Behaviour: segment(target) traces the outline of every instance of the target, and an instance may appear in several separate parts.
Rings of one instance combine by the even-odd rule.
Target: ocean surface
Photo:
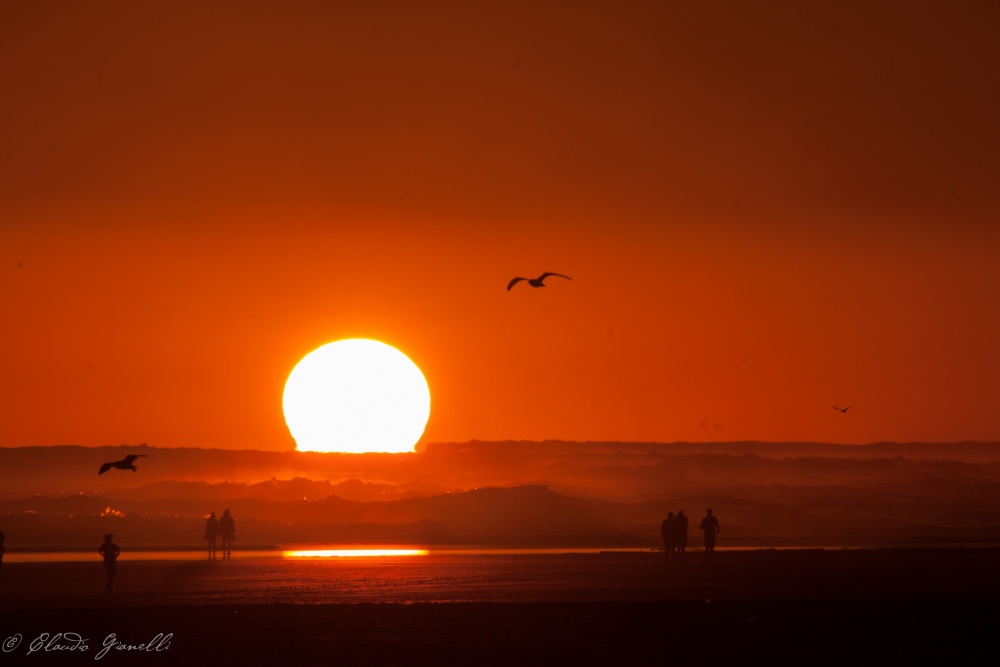
[[[345,547],[341,545],[297,545],[287,548],[263,548],[232,551],[232,560],[266,559],[275,560],[332,559],[376,559],[411,557],[455,556],[557,555],[619,553],[626,554],[663,553],[658,549],[624,548],[617,547],[601,548],[586,547],[574,548],[431,548],[404,546],[392,547],[375,546],[367,547]],[[101,556],[95,550],[37,551],[8,551],[3,558],[4,563],[59,563],[101,561]],[[210,561],[205,550],[141,550],[123,550],[119,560],[138,561]],[[732,546],[718,551],[761,551],[846,550],[879,548],[868,545],[844,546],[840,545],[820,546]],[[702,553],[704,549],[688,547],[688,553]],[[911,548],[920,548],[924,545],[910,545]],[[219,552],[216,559],[223,560]]]

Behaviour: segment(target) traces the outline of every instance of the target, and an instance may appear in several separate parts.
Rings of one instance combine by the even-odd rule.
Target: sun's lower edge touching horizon
[[[321,346],[303,357],[288,376],[283,393],[283,409],[286,423],[299,451],[357,453],[397,453],[412,452],[423,433],[430,415],[430,393],[424,374],[403,352],[380,341],[369,339],[344,339]]]

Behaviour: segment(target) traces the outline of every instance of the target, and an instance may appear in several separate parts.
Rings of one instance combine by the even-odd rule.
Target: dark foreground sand
[[[465,555],[323,560],[241,559],[230,561],[130,561],[123,554],[114,596],[104,594],[101,563],[7,563],[0,574],[0,664],[93,664],[110,634],[127,645],[150,643],[160,633],[171,638],[153,645],[161,650],[109,650],[95,664],[285,664],[294,665],[669,664],[679,660],[723,664],[762,660],[783,664],[907,664],[920,660],[995,661],[1000,595],[1000,551],[987,549],[720,552],[711,566],[695,551],[683,565],[667,565],[659,553],[543,555]],[[64,635],[54,644],[68,648],[27,653],[42,634],[75,633],[88,641],[78,644]]]

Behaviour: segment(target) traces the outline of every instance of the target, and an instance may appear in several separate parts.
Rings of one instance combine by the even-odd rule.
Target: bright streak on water
[[[423,549],[393,549],[320,549],[283,551],[282,555],[286,558],[342,558],[375,557],[422,556],[428,555],[430,551]]]

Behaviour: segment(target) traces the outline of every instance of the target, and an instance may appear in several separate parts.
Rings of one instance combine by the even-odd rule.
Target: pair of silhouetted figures
[[[667,517],[661,524],[661,535],[664,545],[665,555],[667,562],[682,562],[686,550],[689,522],[683,511],[678,511],[676,517],[673,512],[669,512]],[[706,516],[702,519],[699,527],[703,531],[706,557],[709,562],[713,562],[716,539],[719,529],[719,523],[711,508],[707,508]]]
[[[217,551],[217,541],[221,536],[223,555],[224,559],[231,559],[231,548],[232,542],[235,538],[235,523],[229,509],[226,509],[221,518],[216,518],[215,512],[211,512],[206,524],[205,537],[208,541],[208,555],[209,559],[215,559]]]
[[[667,518],[661,523],[661,535],[664,545],[665,556],[668,562],[682,562],[686,549],[688,534],[688,520],[683,511],[678,511],[676,517],[673,512],[669,512]]]

